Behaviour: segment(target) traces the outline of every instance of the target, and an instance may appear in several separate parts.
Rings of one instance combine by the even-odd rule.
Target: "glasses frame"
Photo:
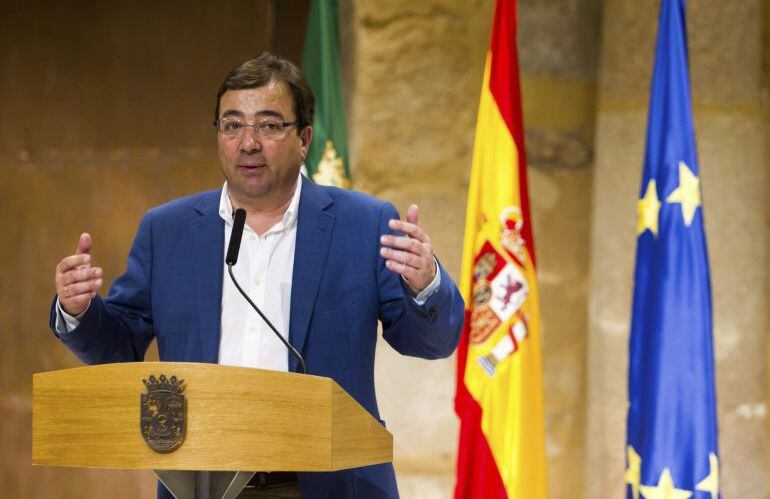
[[[273,138],[268,135],[263,134],[259,129],[256,122],[254,123],[242,122],[238,120],[233,120],[242,124],[244,129],[237,134],[238,135],[233,135],[231,138],[241,137],[246,127],[251,127],[258,136],[262,136],[268,138]],[[280,123],[284,129],[280,132],[285,132],[285,129],[290,127],[299,125],[299,119],[293,121],[287,122],[280,122]],[[220,118],[212,122],[213,126],[217,129],[217,133],[218,133],[228,136],[218,128],[223,119]],[[279,138],[277,135],[275,138]]]

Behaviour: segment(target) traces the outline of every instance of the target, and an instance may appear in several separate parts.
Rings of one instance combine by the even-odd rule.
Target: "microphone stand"
[[[227,265],[229,274],[236,288],[269,327],[291,352],[297,359],[302,369],[303,374],[307,374],[307,371],[304,359],[299,353],[277,330],[262,312],[253,302],[241,287],[234,276],[232,268],[234,264],[228,263]]]

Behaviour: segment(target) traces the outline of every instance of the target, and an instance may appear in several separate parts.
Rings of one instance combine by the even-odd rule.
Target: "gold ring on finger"
[[[69,285],[65,285],[65,286],[62,293],[63,297],[66,298],[68,297],[68,291]]]

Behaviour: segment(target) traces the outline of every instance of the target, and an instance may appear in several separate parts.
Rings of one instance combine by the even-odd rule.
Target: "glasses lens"
[[[278,138],[282,136],[284,131],[285,130],[281,121],[273,119],[265,119],[256,124],[259,131],[264,137],[271,138]]]
[[[225,135],[230,136],[236,136],[240,134],[244,127],[244,123],[243,123],[236,119],[229,118],[225,118],[218,121],[218,128],[219,132]]]

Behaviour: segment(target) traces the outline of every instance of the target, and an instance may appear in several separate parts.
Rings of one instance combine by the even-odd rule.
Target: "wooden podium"
[[[34,465],[101,468],[152,469],[177,499],[235,498],[256,471],[332,471],[392,461],[392,435],[332,379],[308,375],[211,364],[157,362],[138,362],[89,366],[33,375],[32,461]],[[158,401],[146,399],[153,388],[159,393],[172,385],[171,376],[182,387],[184,422],[159,414]],[[153,451],[145,436],[149,433],[156,436],[184,437],[174,450]],[[170,405],[180,414],[178,396]]]

